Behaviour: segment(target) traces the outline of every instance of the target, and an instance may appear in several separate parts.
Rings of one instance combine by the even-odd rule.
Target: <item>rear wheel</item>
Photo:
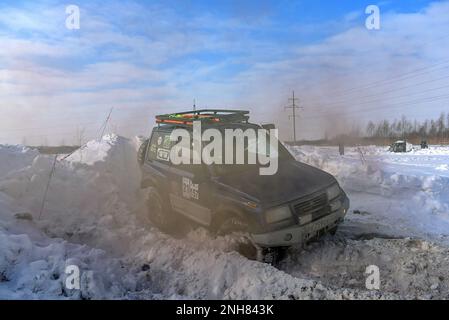
[[[149,141],[147,138],[140,146],[137,155],[138,164],[143,165],[147,148]]]
[[[173,216],[167,207],[165,203],[157,190],[153,187],[149,187],[147,190],[147,211],[146,220],[150,222],[154,225],[159,228],[163,231],[170,231],[174,225],[174,220]]]

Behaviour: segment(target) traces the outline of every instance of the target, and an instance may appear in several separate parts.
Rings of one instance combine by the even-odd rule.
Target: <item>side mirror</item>
[[[261,127],[266,130],[270,130],[275,129],[275,125],[273,124],[262,124]]]

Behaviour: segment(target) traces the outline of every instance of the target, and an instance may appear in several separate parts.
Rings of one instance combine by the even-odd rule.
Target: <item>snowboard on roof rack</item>
[[[156,123],[161,124],[174,124],[182,126],[192,126],[194,121],[201,121],[202,123],[213,124],[247,123],[249,119],[249,111],[241,110],[229,110],[207,109],[202,109],[204,110],[199,110],[177,113],[158,115],[156,117]]]

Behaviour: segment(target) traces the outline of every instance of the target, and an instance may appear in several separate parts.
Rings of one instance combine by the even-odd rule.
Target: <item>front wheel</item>
[[[235,214],[223,214],[217,219],[213,225],[212,230],[216,236],[224,236],[229,235],[235,233],[239,233],[245,235],[239,239],[235,250],[243,256],[251,260],[258,260],[258,253],[259,249],[249,237],[244,234],[248,232],[249,224],[242,218]]]
[[[337,232],[338,228],[338,226],[336,226],[332,228],[328,230],[328,231],[331,236],[335,236]]]
[[[285,258],[287,254],[288,247],[275,247],[273,248],[260,248],[258,252],[258,255],[257,260],[261,262],[262,262],[275,266]]]
[[[246,232],[248,229],[248,225],[244,220],[237,216],[229,216],[215,223],[214,230],[217,236],[222,236],[238,232]]]

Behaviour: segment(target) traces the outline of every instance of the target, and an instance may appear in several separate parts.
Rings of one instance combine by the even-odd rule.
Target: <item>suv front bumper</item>
[[[338,210],[315,221],[301,226],[295,226],[280,230],[261,234],[252,234],[253,241],[262,247],[272,247],[289,246],[298,244],[302,244],[313,238],[314,238],[332,229],[342,222],[346,214],[349,207],[349,200],[346,196],[342,206],[339,210]]]

